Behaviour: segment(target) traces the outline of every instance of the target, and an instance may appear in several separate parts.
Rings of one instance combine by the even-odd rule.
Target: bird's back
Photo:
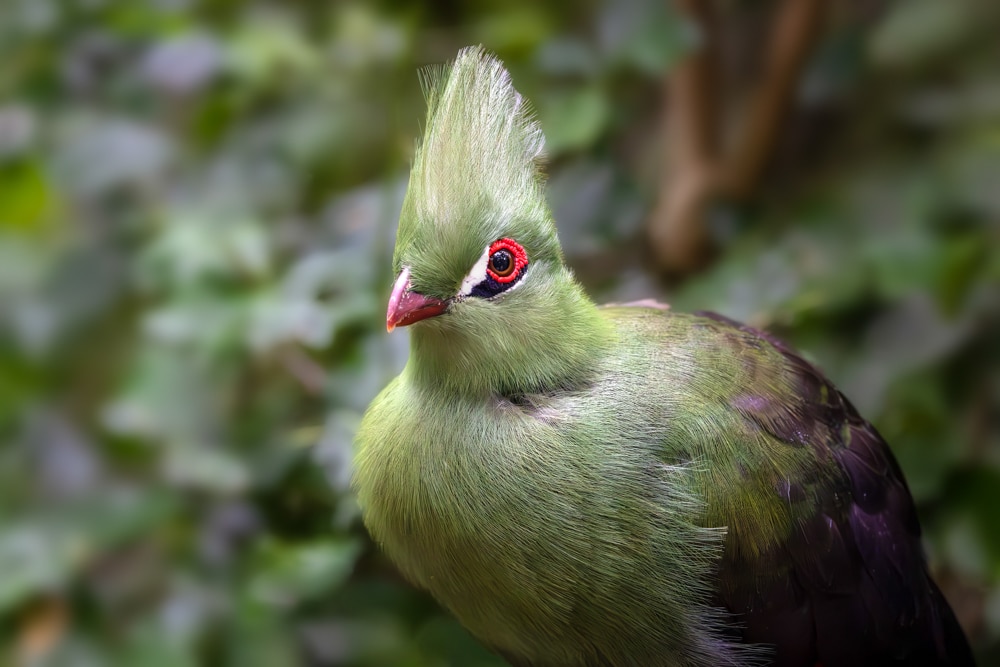
[[[705,430],[702,438],[667,443],[666,459],[707,460],[699,488],[706,504],[705,525],[728,527],[716,585],[716,602],[731,612],[737,625],[732,634],[744,642],[772,646],[774,664],[786,666],[921,665],[973,665],[972,653],[953,613],[928,573],[913,501],[896,460],[876,430],[818,370],[774,337],[716,315],[664,314],[663,329],[689,332],[664,342],[687,350],[684,363],[692,365],[692,386],[683,391],[691,405],[677,414],[694,424],[685,430],[698,434],[705,403],[739,418],[739,424]],[[637,315],[620,311],[617,316],[628,319]]]

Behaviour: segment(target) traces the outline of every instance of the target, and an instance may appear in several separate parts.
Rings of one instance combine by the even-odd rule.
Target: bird
[[[773,335],[712,313],[681,313],[654,301],[597,306],[566,264],[545,190],[543,133],[529,102],[516,91],[502,62],[477,45],[461,50],[451,64],[422,72],[428,109],[424,131],[415,153],[397,230],[386,330],[408,326],[410,351],[405,367],[370,404],[356,433],[353,483],[366,531],[408,581],[427,591],[479,641],[515,667],[732,666],[831,667],[877,665],[974,665],[967,638],[928,570],[917,513],[902,471],[885,441],[819,369]]]

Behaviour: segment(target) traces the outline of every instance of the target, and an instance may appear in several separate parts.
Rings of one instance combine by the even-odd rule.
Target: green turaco
[[[794,666],[971,665],[971,653],[952,612],[928,573],[914,506],[901,472],[885,442],[818,370],[771,336],[713,314],[682,314],[650,302],[598,307],[588,297],[565,264],[538,169],[543,134],[501,63],[476,47],[426,80],[429,112],[402,209],[393,262],[395,275],[386,326],[411,326],[409,363],[369,407],[359,430],[354,483],[368,531],[407,579],[428,591],[484,644],[516,666],[711,666],[772,664]]]

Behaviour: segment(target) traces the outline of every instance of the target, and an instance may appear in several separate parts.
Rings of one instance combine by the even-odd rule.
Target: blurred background
[[[1000,664],[1000,35],[1000,5],[993,0],[660,0],[365,2],[230,0],[1,0],[0,11],[0,664],[85,666],[302,665],[470,667],[499,664],[423,595],[408,588],[367,542],[349,487],[352,436],[367,402],[405,363],[408,334],[383,330],[393,236],[410,158],[425,113],[416,68],[450,59],[461,46],[481,42],[509,64],[517,87],[534,102],[548,139],[551,202],[570,263],[598,300],[658,297],[681,309],[711,309],[779,332],[825,369],[894,447],[918,503],[934,571],[985,664]]]

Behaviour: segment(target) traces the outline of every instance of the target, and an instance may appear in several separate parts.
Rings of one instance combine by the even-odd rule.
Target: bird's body
[[[413,323],[409,365],[371,405],[360,428],[355,482],[368,530],[408,579],[429,591],[477,637],[517,666],[795,665],[972,664],[968,646],[949,608],[927,573],[912,499],[888,447],[818,370],[766,335],[716,316],[680,314],[651,304],[597,307],[587,298],[564,264],[533,163],[540,147],[536,129],[498,62],[468,49],[432,89],[429,123],[403,210],[395,260],[399,277],[390,304],[389,325]]]

